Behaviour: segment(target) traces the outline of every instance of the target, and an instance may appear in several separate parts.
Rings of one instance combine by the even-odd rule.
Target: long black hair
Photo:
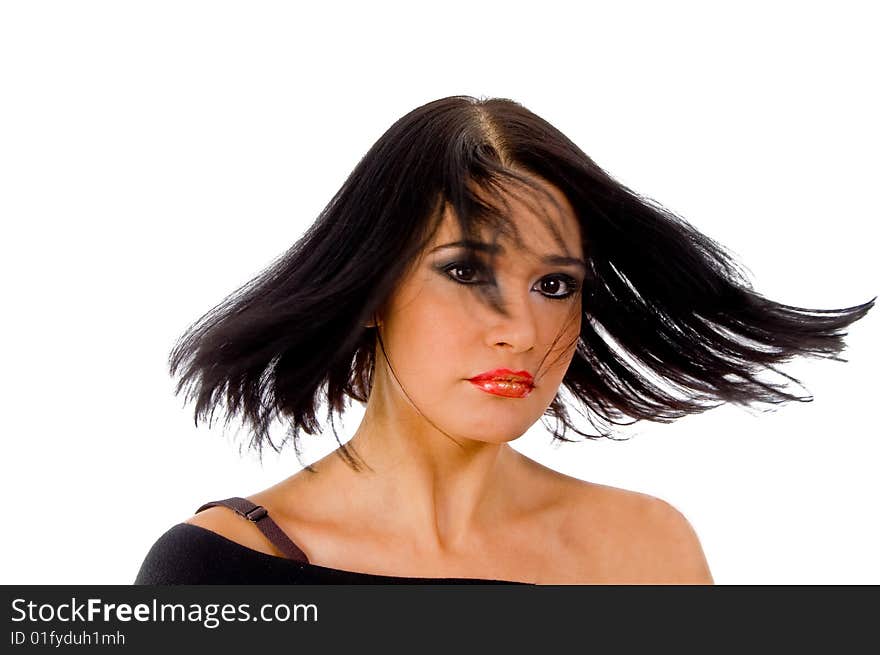
[[[517,183],[539,190],[535,177],[554,185],[567,197],[579,222],[588,271],[581,296],[582,326],[575,352],[558,393],[543,415],[555,419],[552,438],[565,441],[568,429],[585,438],[613,437],[608,428],[625,417],[666,423],[728,402],[741,405],[813,400],[756,377],[765,368],[801,383],[773,366],[799,355],[837,359],[845,347],[842,330],[867,313],[877,298],[858,306],[829,310],[800,308],[772,301],[755,292],[738,264],[724,248],[675,214],[616,181],[555,127],[511,99],[452,96],[424,104],[396,121],[368,151],[301,239],[265,270],[191,325],[173,348],[169,360],[171,375],[179,374],[176,394],[186,387],[186,402],[195,399],[195,422],[212,421],[215,410],[222,407],[228,422],[238,416],[251,428],[248,446],[261,454],[265,444],[277,451],[290,439],[299,459],[301,435],[322,432],[317,416],[322,401],[338,443],[333,413],[341,416],[351,399],[366,403],[372,387],[376,346],[384,347],[377,327],[366,327],[439,226],[439,217],[448,206],[468,239],[486,224],[503,231],[506,213],[482,193],[503,203],[503,184]],[[599,435],[580,431],[569,418],[569,407],[586,416]],[[268,432],[277,419],[287,426],[285,437],[276,445]],[[357,471],[357,464],[341,441],[340,455]]]

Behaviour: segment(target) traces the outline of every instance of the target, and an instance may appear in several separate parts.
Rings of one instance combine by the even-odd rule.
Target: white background
[[[130,583],[154,539],[208,500],[255,493],[298,470],[294,454],[268,455],[262,467],[218,427],[197,429],[166,371],[167,353],[187,326],[295,242],[369,147],[399,116],[428,101],[453,94],[511,97],[553,123],[617,178],[677,212],[738,255],[759,292],[783,303],[812,308],[843,308],[867,301],[880,291],[876,249],[878,156],[877,26],[864,3],[713,3],[549,2],[339,3],[153,2],[4,2],[0,11],[0,193],[3,296],[2,353],[4,534],[1,583]],[[552,449],[540,423],[514,447],[570,475],[663,497],[686,515],[698,533],[717,583],[880,583],[876,408],[878,309],[851,327],[844,362],[807,359],[782,369],[800,379],[815,399],[765,414],[724,407],[668,425],[638,424],[627,443],[589,442]],[[337,445],[329,434],[306,451],[311,461]],[[344,422],[347,436],[358,426],[354,411]]]

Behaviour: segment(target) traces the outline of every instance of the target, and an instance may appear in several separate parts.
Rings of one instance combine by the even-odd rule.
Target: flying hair
[[[343,460],[358,471],[359,465],[337,435],[334,415],[341,416],[352,400],[367,403],[372,388],[377,349],[384,349],[379,326],[366,327],[428,244],[447,210],[455,217],[463,240],[498,244],[502,239],[527,249],[510,216],[509,197],[530,201],[563,250],[568,251],[543,200],[559,206],[543,185],[548,183],[565,195],[578,221],[587,271],[580,297],[581,327],[570,366],[542,421],[556,440],[570,442],[569,431],[586,439],[617,438],[613,427],[643,420],[666,423],[728,403],[744,407],[813,401],[758,376],[771,370],[800,385],[800,381],[776,368],[797,356],[842,360],[844,329],[867,314],[877,299],[842,309],[809,309],[780,303],[758,294],[732,254],[677,215],[615,180],[554,126],[511,99],[452,96],[427,103],[399,118],[370,148],[302,237],[274,262],[187,328],[169,355],[169,369],[187,403],[195,401],[194,419],[211,424],[218,409],[227,423],[238,417],[250,430],[245,446],[261,455],[266,446],[278,452],[290,440],[302,465],[301,436],[322,434],[318,414],[322,404]],[[480,286],[481,298],[497,312],[507,311],[495,285]],[[584,432],[571,420],[570,410],[586,418],[596,433]],[[277,444],[270,433],[277,420],[286,430]]]

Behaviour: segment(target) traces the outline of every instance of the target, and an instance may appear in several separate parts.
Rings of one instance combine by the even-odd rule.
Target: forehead
[[[509,225],[496,235],[493,228],[483,225],[478,231],[480,240],[490,243],[496,240],[506,254],[510,252],[538,258],[548,254],[559,254],[579,258],[583,257],[581,230],[576,213],[567,198],[558,188],[544,180],[529,175],[539,188],[534,189],[517,184],[507,183],[499,190],[500,194],[492,194],[483,189],[474,190],[481,200],[499,208]],[[461,229],[451,206],[447,203],[440,223],[428,248],[462,239]]]

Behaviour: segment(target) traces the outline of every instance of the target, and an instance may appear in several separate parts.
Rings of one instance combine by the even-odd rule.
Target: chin
[[[471,441],[500,445],[514,441],[524,435],[534,422],[527,425],[519,424],[515,425],[509,424],[505,426],[499,421],[492,423],[488,423],[484,426],[472,424],[458,432],[450,431],[450,434],[457,434]]]

